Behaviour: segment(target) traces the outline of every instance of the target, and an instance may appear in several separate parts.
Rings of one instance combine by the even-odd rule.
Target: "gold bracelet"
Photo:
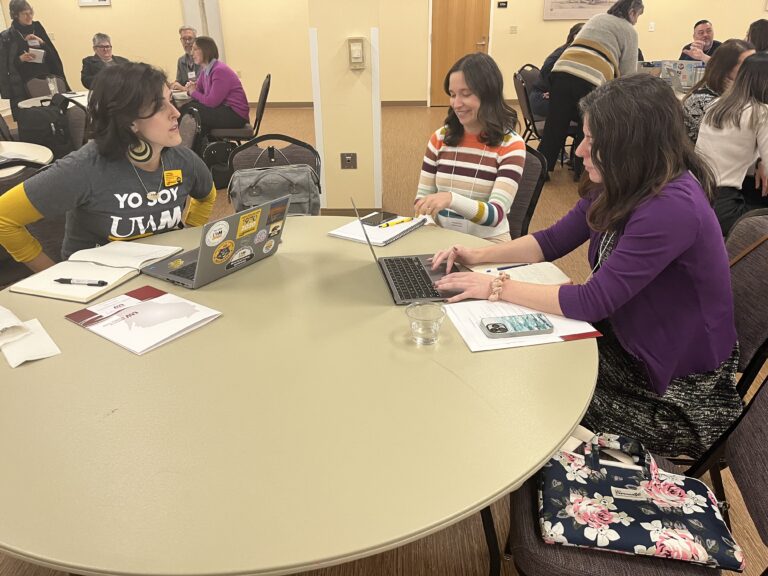
[[[499,301],[503,287],[503,282],[510,278],[507,273],[501,272],[498,276],[491,281],[490,288],[490,294],[488,300],[492,302]]]

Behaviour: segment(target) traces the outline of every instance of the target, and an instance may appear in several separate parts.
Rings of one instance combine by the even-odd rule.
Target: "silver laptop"
[[[276,253],[284,230],[290,197],[285,196],[255,207],[251,207],[229,216],[206,224],[203,228],[199,248],[164,259],[141,269],[142,273],[189,288],[196,289],[253,264]]]
[[[351,199],[354,210],[374,259],[382,274],[389,288],[395,304],[403,305],[418,301],[443,301],[458,292],[439,291],[434,287],[434,283],[445,275],[446,265],[442,264],[437,270],[432,270],[431,263],[432,254],[390,257],[377,257],[354,201]]]

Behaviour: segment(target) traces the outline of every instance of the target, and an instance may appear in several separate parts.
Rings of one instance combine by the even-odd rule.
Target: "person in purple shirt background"
[[[201,121],[201,136],[206,136],[211,129],[222,128],[240,128],[249,121],[249,105],[243,86],[235,71],[218,59],[218,49],[214,40],[206,36],[199,36],[195,40],[192,52],[194,62],[202,67],[200,75],[196,82],[188,82],[184,88],[193,100],[182,107],[182,114],[188,106],[198,109]]]
[[[549,228],[503,244],[473,249],[455,245],[434,255],[434,267],[447,260],[449,272],[456,261],[470,266],[486,262],[535,262],[556,260],[589,241],[590,278],[583,284],[555,286],[530,284],[473,272],[453,272],[437,282],[437,288],[461,292],[449,302],[472,298],[501,299],[546,312],[595,323],[604,336],[598,339],[599,369],[595,393],[582,424],[596,432],[615,433],[635,438],[651,450],[662,455],[700,456],[742,412],[742,402],[734,387],[738,355],[728,257],[712,205],[715,183],[711,170],[695,152],[685,130],[682,110],[671,88],[660,78],[639,74],[619,78],[597,88],[580,101],[586,137],[575,152],[583,159],[587,177],[582,178],[579,203],[559,221]]]

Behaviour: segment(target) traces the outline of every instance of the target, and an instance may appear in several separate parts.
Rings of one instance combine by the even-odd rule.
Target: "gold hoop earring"
[[[129,147],[128,154],[130,159],[136,162],[146,162],[152,157],[153,150],[150,144],[141,138],[138,145]]]

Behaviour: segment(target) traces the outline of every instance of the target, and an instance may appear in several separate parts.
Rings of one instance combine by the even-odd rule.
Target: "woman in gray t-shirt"
[[[117,240],[130,240],[178,228],[188,200],[189,208],[184,225],[200,226],[208,220],[216,195],[211,176],[206,166],[192,151],[182,146],[178,128],[179,113],[171,102],[170,93],[164,73],[146,64],[126,63],[107,68],[98,76],[88,105],[93,140],[0,197],[0,244],[18,261],[23,262],[35,272],[53,265],[59,254],[46,254],[38,241],[24,227],[42,218],[51,218],[67,214],[61,257],[66,258],[75,251]]]

